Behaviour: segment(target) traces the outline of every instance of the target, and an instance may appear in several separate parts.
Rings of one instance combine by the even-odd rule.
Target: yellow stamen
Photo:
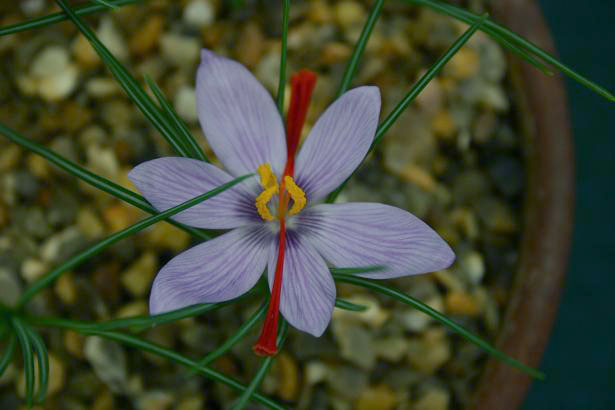
[[[289,211],[289,215],[294,215],[301,211],[305,207],[306,203],[306,197],[304,192],[297,186],[292,177],[288,176],[284,177],[285,188],[288,193],[293,200],[293,206]]]
[[[274,218],[269,209],[267,204],[271,199],[274,195],[278,193],[278,187],[276,181],[275,186],[265,189],[262,193],[257,196],[256,201],[256,207],[259,214],[263,220],[269,221],[273,221]]]
[[[277,188],[277,181],[275,176],[271,169],[270,165],[267,163],[259,165],[257,171],[260,177],[260,182],[265,190],[275,186]]]

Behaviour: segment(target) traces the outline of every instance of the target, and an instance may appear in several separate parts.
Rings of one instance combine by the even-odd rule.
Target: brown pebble
[[[299,371],[295,360],[286,352],[282,352],[277,356],[276,365],[278,367],[279,375],[279,380],[278,393],[281,398],[286,401],[292,401],[296,400],[299,390]]]
[[[330,65],[346,61],[350,56],[352,52],[351,48],[347,45],[343,43],[337,42],[332,42],[325,45],[320,56],[320,61],[324,64]]]
[[[154,15],[149,17],[147,21],[143,24],[139,30],[136,30],[133,36],[130,40],[130,44],[129,46],[132,53],[141,56],[146,55],[152,51],[157,45],[164,26],[164,18],[158,15]]]
[[[74,356],[80,359],[84,358],[83,348],[85,339],[83,335],[71,330],[66,330],[64,334],[64,346],[67,351]]]
[[[255,67],[259,62],[263,53],[265,44],[265,38],[258,24],[254,22],[250,22],[244,26],[240,34],[235,51],[235,57],[244,65],[251,68]]]
[[[451,314],[470,316],[475,316],[480,313],[480,306],[472,295],[462,291],[452,291],[447,294],[445,300],[446,311]]]
[[[356,403],[355,410],[391,410],[395,408],[398,402],[398,398],[393,390],[387,385],[382,384],[377,386],[371,386],[362,391]]]

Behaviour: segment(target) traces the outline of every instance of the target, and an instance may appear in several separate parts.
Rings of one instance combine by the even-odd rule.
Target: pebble
[[[71,226],[53,235],[43,242],[40,252],[43,261],[50,263],[56,263],[62,261],[83,246],[83,237],[76,226]]]
[[[141,29],[135,31],[130,41],[129,47],[132,52],[137,55],[142,56],[146,55],[153,51],[158,44],[164,27],[165,19],[163,16],[157,15],[151,15],[147,20],[140,28]]]
[[[472,295],[462,291],[452,291],[447,294],[445,298],[446,310],[449,314],[456,315],[471,316],[475,316],[479,314],[481,309],[480,305]]]
[[[103,210],[103,218],[107,225],[110,232],[116,232],[126,228],[135,223],[140,213],[134,207],[118,202],[108,207]]]
[[[323,64],[330,65],[339,63],[344,62],[351,56],[352,50],[349,46],[343,43],[339,42],[332,42],[325,45],[320,56],[320,60]]]
[[[120,60],[126,60],[129,56],[129,52],[128,45],[122,34],[117,27],[112,17],[108,15],[101,18],[98,28],[97,33],[98,38],[115,57]]]
[[[194,88],[189,86],[182,86],[175,95],[173,104],[176,111],[183,119],[189,123],[195,123],[198,119],[196,104],[196,93]]]
[[[141,410],[168,410],[175,403],[176,399],[171,393],[163,391],[149,391],[151,392],[146,392],[139,396],[136,401],[136,409]]]
[[[58,278],[54,285],[54,291],[63,303],[67,305],[72,305],[77,301],[78,292],[76,284],[71,273],[67,272]]]
[[[59,392],[64,388],[66,377],[66,365],[53,353],[49,353],[49,374],[47,396],[49,397]],[[17,391],[21,397],[25,397],[25,374],[23,370],[20,373],[17,383]],[[38,357],[35,355],[34,362],[34,371],[35,375],[38,375]],[[39,381],[38,377],[35,377],[35,391],[38,391],[39,385]]]
[[[189,25],[198,28],[206,27],[212,24],[215,20],[216,10],[214,4],[209,0],[192,0],[184,7],[183,20]]]
[[[381,384],[377,386],[371,386],[361,392],[356,403],[355,408],[357,410],[391,410],[395,409],[398,403],[398,397],[392,389],[386,385]]]
[[[158,258],[156,254],[152,252],[146,252],[142,255],[121,274],[121,282],[126,289],[135,297],[140,297],[144,296],[148,293],[155,275],[158,270]]]
[[[77,63],[82,67],[86,69],[90,69],[95,67],[100,64],[101,61],[100,58],[94,49],[85,36],[78,34],[76,38],[72,41],[71,49]]]
[[[205,401],[201,396],[195,395],[195,396],[183,398],[178,402],[177,406],[177,410],[200,410],[205,409]]]
[[[363,390],[367,387],[368,381],[367,373],[360,371],[353,367],[347,366],[338,366],[330,369],[327,375],[327,380],[329,385],[336,395],[350,399],[354,399],[360,395]]]
[[[401,317],[401,323],[405,329],[414,332],[422,332],[432,323],[433,319],[428,315],[415,309],[409,309],[402,312]],[[444,305],[440,295],[436,295],[424,301],[427,305],[436,310],[440,311],[444,311]]]
[[[363,24],[365,20],[366,16],[366,12],[361,4],[351,1],[340,1],[335,4],[335,17],[337,21],[342,27],[347,28],[356,25]]]
[[[84,352],[86,358],[92,366],[95,373],[113,392],[124,392],[127,381],[127,371],[126,356],[124,351],[120,345],[115,342],[106,340],[97,336],[88,336],[85,341]]]
[[[66,97],[74,91],[77,85],[78,77],[78,71],[75,65],[71,63],[68,51],[63,47],[55,45],[48,46],[35,56],[29,74],[25,76],[18,77],[18,83],[23,92],[27,94],[37,94],[49,102],[57,101]]]
[[[390,317],[390,312],[382,307],[377,299],[368,295],[354,295],[346,299],[350,302],[361,305],[367,308],[365,311],[357,312],[341,309],[334,309],[332,318],[333,322],[337,321],[344,322],[346,321],[363,323],[373,328],[381,328]]]
[[[281,352],[277,357],[275,364],[279,373],[279,379],[277,392],[280,398],[285,401],[295,401],[300,390],[299,375],[299,369],[295,359],[286,352]]]
[[[153,246],[157,249],[165,250],[169,250],[175,253],[182,251],[190,244],[190,235],[184,231],[168,223],[161,222],[148,229],[146,233],[146,240],[149,245]]]
[[[427,331],[419,338],[413,338],[408,341],[408,358],[410,363],[418,370],[426,374],[432,374],[436,371],[450,359],[451,355],[450,341],[446,338],[443,330],[436,328],[432,328]]]
[[[124,318],[136,316],[144,316],[148,314],[149,310],[148,303],[144,300],[137,300],[127,304],[123,306],[116,312],[115,317],[118,318]]]
[[[471,251],[464,254],[459,260],[458,265],[460,268],[462,273],[467,281],[473,285],[477,285],[481,283],[485,273],[486,269],[484,259],[482,255],[476,251]]]
[[[458,80],[463,80],[477,75],[480,67],[480,60],[479,53],[473,49],[467,46],[460,49],[444,67],[444,73]]]
[[[199,41],[195,38],[173,33],[166,33],[161,36],[160,43],[162,54],[165,59],[176,66],[187,68],[195,65],[199,57],[200,46]]]
[[[120,165],[113,149],[93,144],[87,147],[86,151],[87,159],[87,166],[91,171],[103,176],[113,179],[118,176]]]
[[[12,144],[7,146],[3,146],[0,152],[0,172],[6,172],[16,166],[20,160],[22,151],[18,145]]]
[[[84,359],[84,350],[85,336],[71,330],[66,330],[64,333],[64,346],[67,352],[76,357],[80,359]]]
[[[17,276],[12,272],[6,268],[0,266],[0,304],[7,306],[13,306],[17,303],[22,292],[22,286]]]
[[[266,46],[265,37],[258,24],[250,22],[241,29],[240,36],[234,54],[238,61],[250,68],[255,67],[259,62]]]
[[[407,340],[403,337],[388,337],[384,339],[379,339],[375,340],[373,349],[375,353],[378,357],[382,358],[391,362],[397,362],[401,360],[407,352],[408,348],[408,344]]]
[[[372,333],[367,330],[362,326],[351,321],[343,320],[336,320],[332,322],[332,328],[335,338],[338,343],[341,357],[346,359],[364,369],[369,369],[373,368],[376,362],[376,353],[374,349],[373,337]]]
[[[107,98],[119,94],[121,90],[117,83],[114,80],[106,78],[91,78],[86,84],[85,88],[87,93],[94,98]]]
[[[428,390],[421,395],[417,401],[413,403],[412,410],[449,410],[450,394],[447,390],[442,388],[434,387]]]
[[[101,238],[105,233],[105,228],[104,224],[100,218],[94,210],[90,208],[82,208],[78,211],[77,218],[77,225],[81,233],[88,239],[93,240]]]
[[[43,276],[49,269],[47,265],[42,261],[36,258],[31,257],[27,259],[22,263],[21,270],[22,277],[29,283],[31,283]]]

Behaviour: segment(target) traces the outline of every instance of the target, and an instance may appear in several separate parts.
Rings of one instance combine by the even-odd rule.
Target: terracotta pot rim
[[[496,345],[500,350],[532,367],[538,367],[547,343],[556,314],[568,261],[572,232],[574,204],[574,169],[573,146],[566,94],[561,76],[548,77],[515,56],[511,60],[511,79],[517,94],[516,98],[522,119],[521,123],[526,141],[527,184],[519,270]],[[485,368],[474,397],[472,409],[516,410],[523,402],[531,381],[525,374],[494,359],[490,359]],[[553,42],[536,0],[495,0],[492,5],[493,19],[554,54]]]

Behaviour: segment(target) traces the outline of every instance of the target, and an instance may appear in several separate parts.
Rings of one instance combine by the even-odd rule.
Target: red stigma
[[[307,114],[311,97],[316,81],[315,73],[304,69],[291,77],[291,98],[287,118],[287,161],[280,185],[280,209],[285,209],[288,205],[288,195],[285,191],[284,176],[294,176],[294,161],[300,138]],[[271,298],[261,333],[257,343],[252,347],[255,354],[262,356],[274,356],[277,352],[277,335],[279,316],[279,311],[283,272],[286,236],[285,219],[280,217],[279,249],[273,286],[271,292]],[[285,214],[281,211],[280,215]]]
[[[287,161],[285,175],[293,176],[294,170],[294,161],[300,138],[307,114],[312,93],[316,83],[316,74],[308,70],[302,69],[291,77],[291,95],[289,109],[287,115]]]

